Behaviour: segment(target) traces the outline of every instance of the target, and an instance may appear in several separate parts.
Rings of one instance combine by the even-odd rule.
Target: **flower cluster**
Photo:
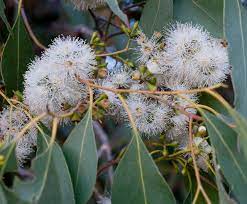
[[[28,71],[24,75],[25,80],[24,85],[24,103],[29,107],[29,112],[33,115],[40,115],[48,110],[56,114],[63,114],[71,108],[77,105],[80,101],[85,100],[88,94],[84,84],[79,83],[78,78],[84,79],[88,79],[92,77],[96,68],[96,62],[94,53],[89,46],[82,40],[70,37],[57,37],[41,57],[37,57],[28,67]],[[5,145],[11,142],[25,125],[30,122],[29,119],[22,109],[18,109],[14,110],[6,109],[1,113],[0,122],[0,135]],[[36,128],[32,128],[17,142],[16,151],[16,156],[21,166],[34,150],[36,143],[37,132]],[[48,126],[50,125],[51,117],[47,117],[42,122]],[[68,120],[65,119],[62,121],[66,122]]]
[[[23,108],[19,107],[15,109],[7,108],[3,110],[0,116],[0,140],[4,143],[2,144],[6,145],[10,144],[14,139],[17,139],[17,137],[20,132],[26,124],[30,122],[30,118],[28,116],[25,112]],[[29,158],[30,154],[34,152],[34,147],[36,146],[37,142],[37,129],[34,127],[32,127],[23,135],[17,140],[16,149],[16,154],[17,160],[20,166],[22,166]]]
[[[47,111],[47,107],[51,111],[57,114],[62,114],[69,108],[74,106],[81,100],[85,99],[87,96],[87,91],[84,85],[78,82],[77,78],[88,79],[93,76],[96,65],[95,55],[89,46],[82,40],[70,37],[65,38],[63,37],[58,37],[42,55],[40,58],[36,58],[29,66],[25,76],[24,103],[29,106],[29,108],[32,114],[37,115]]]
[[[139,74],[135,71],[127,71],[122,69],[113,72],[100,83],[104,86],[115,89],[119,88],[137,90],[137,93],[125,95],[127,104],[131,113],[138,131],[144,135],[150,136],[165,134],[168,140],[179,142],[178,149],[186,149],[188,146],[188,129],[189,115],[195,115],[197,112],[192,103],[198,103],[198,96],[195,94],[186,94],[181,92],[195,88],[211,86],[224,81],[230,72],[230,68],[227,49],[220,40],[214,38],[200,26],[194,26],[191,24],[184,24],[176,23],[163,35],[160,33],[155,33],[150,39],[141,32],[136,40],[138,45],[137,52],[139,56],[138,61],[141,68]],[[153,97],[149,95],[138,94],[138,90],[146,90],[150,82],[159,90],[181,91],[179,95]],[[116,114],[128,121],[128,117],[121,105],[120,101],[116,95],[109,91],[104,91],[108,98],[111,105],[114,109]],[[198,165],[206,171],[206,166],[204,160],[208,160],[210,152],[208,147],[197,156]],[[197,145],[199,147],[208,142],[204,141]],[[204,138],[198,137],[196,141]]]

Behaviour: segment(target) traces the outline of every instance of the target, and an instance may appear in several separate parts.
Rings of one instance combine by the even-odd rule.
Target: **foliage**
[[[95,61],[88,58],[87,67],[96,66],[92,72],[85,73],[73,72],[73,60],[80,64],[74,65],[81,68],[86,65],[78,59],[66,55],[66,50],[70,49],[67,42],[77,42],[75,38],[58,38],[64,47],[54,55],[48,56],[50,51],[55,49],[53,44],[48,48],[44,35],[33,19],[33,9],[28,10],[28,3],[15,2],[16,15],[11,29],[4,2],[0,0],[0,16],[6,29],[9,36],[0,47],[2,85],[0,90],[2,110],[9,106],[10,117],[16,109],[24,112],[28,119],[21,130],[16,131],[17,127],[10,125],[7,129],[16,132],[13,140],[6,142],[10,135],[2,135],[1,129],[5,124],[0,124],[0,203],[7,204],[18,203],[22,204],[43,203],[111,203],[115,204],[128,203],[142,204],[181,203],[246,203],[245,187],[247,186],[247,117],[246,108],[247,68],[246,59],[247,10],[239,0],[158,0],[136,1],[99,0],[61,1],[62,19],[67,19],[70,24],[63,23],[63,32],[59,30],[53,33],[51,22],[49,29],[49,37],[60,34],[77,36],[88,39],[88,45],[83,41],[79,41],[85,49],[84,56],[95,56]],[[218,88],[223,86],[223,96],[230,91],[222,84],[185,88],[181,86],[177,89],[173,87],[160,88],[158,83],[162,80],[159,76],[156,61],[145,60],[145,49],[153,48],[155,53],[169,47],[164,39],[180,26],[181,29],[194,29],[203,35],[206,29],[213,37],[217,37],[223,48],[227,48],[229,52],[235,101],[234,107],[218,93]],[[33,113],[26,102],[27,94],[23,89],[27,80],[24,76],[29,67],[39,64],[40,60],[46,61],[46,67],[51,66],[54,75],[50,76],[41,69],[34,69],[37,78],[44,74],[47,97],[57,96],[50,104],[45,94],[35,100],[47,103],[44,112]],[[149,120],[162,119],[170,121],[178,112],[185,116],[186,125],[180,131],[167,122],[167,127],[160,128],[153,134],[142,136],[142,130],[148,127],[139,124],[135,117],[141,112],[143,107],[145,114],[150,113]],[[38,130],[38,137],[35,152],[26,163],[20,165],[15,157],[16,142],[34,127]],[[84,91],[82,100],[59,104],[59,97],[71,97],[73,86]],[[82,1],[87,5],[91,2],[96,9],[87,6],[89,10],[72,10],[71,5]],[[64,80],[58,80],[55,69],[60,66],[66,67],[65,71],[58,76]],[[152,46],[143,47],[143,55],[135,57],[142,42]],[[166,72],[173,81],[178,76],[170,71],[172,67],[168,67]],[[146,87],[133,87],[133,81],[137,81]],[[130,125],[126,128],[119,128],[123,120]],[[49,80],[54,80],[57,87],[50,87]],[[35,53],[42,56],[32,63]],[[162,103],[166,103],[168,109],[162,112]],[[51,104],[62,111],[53,112]],[[202,94],[199,102],[193,94]],[[70,61],[58,62],[67,57],[71,57]],[[72,79],[74,83],[70,86],[66,79]],[[132,94],[135,105],[128,100]],[[89,46],[95,51],[86,53]],[[79,45],[74,53],[79,56]],[[120,63],[123,68],[115,71]],[[123,49],[116,50],[117,47],[124,45]],[[165,113],[171,118],[162,118]],[[118,123],[109,122],[114,118]],[[181,134],[184,144],[180,144]],[[177,135],[171,133],[175,128]],[[176,24],[177,21],[188,24]],[[30,86],[36,83],[31,80]],[[193,53],[193,48],[188,51]],[[104,79],[111,83],[105,83]]]

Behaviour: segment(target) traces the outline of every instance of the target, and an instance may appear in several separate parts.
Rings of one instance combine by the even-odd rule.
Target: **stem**
[[[96,55],[97,57],[101,57],[112,56],[121,54],[128,51],[129,50],[130,40],[130,38],[127,43],[125,48],[121,50],[115,52],[109,53],[105,53]]]
[[[115,89],[107,87],[104,87],[97,84],[91,83],[90,81],[77,77],[77,80],[82,83],[86,84],[88,86],[104,90],[119,94],[122,93],[131,93],[148,94],[166,95],[172,95],[185,94],[189,94],[201,92],[206,92],[211,90],[216,89],[223,86],[223,84],[217,84],[213,86],[204,88],[201,88],[189,90],[185,90],[169,91],[157,91],[141,90],[123,89]]]
[[[207,204],[211,204],[211,202],[203,187],[201,183],[199,170],[196,163],[196,159],[193,147],[193,141],[192,128],[192,124],[193,120],[191,119],[190,118],[189,125],[189,143],[191,151],[191,155],[193,162],[194,169],[197,182],[197,188],[195,196],[193,200],[193,204],[195,204],[198,198],[200,192],[201,192]]]

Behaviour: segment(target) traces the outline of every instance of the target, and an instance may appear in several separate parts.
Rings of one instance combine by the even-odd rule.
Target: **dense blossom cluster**
[[[28,116],[25,112],[23,108],[19,107],[15,108],[12,108],[4,109],[1,114],[0,117],[0,141],[2,141],[5,145],[9,145],[13,140],[17,138],[18,134],[30,120]],[[29,158],[30,154],[34,152],[34,146],[36,145],[37,141],[37,128],[33,127],[27,131],[17,142],[16,147],[16,155],[19,165],[23,165],[26,161]]]
[[[31,114],[38,115],[49,110],[57,114],[61,114],[87,98],[87,93],[86,86],[78,81],[78,78],[87,80],[92,79],[104,87],[112,89],[129,89],[136,90],[136,92],[123,94],[138,130],[142,135],[151,136],[158,136],[162,134],[166,135],[166,140],[177,141],[179,150],[188,148],[188,114],[195,114],[197,112],[192,103],[198,103],[198,96],[195,94],[190,94],[182,93],[178,95],[147,95],[138,93],[138,91],[150,89],[150,84],[157,90],[184,91],[196,88],[210,86],[223,81],[230,72],[228,59],[227,48],[222,45],[220,40],[214,38],[200,26],[193,26],[190,24],[184,24],[176,23],[163,35],[159,33],[155,33],[149,40],[142,32],[137,39],[139,59],[137,60],[139,69],[134,70],[122,65],[118,66],[114,69],[109,71],[106,77],[99,79],[95,79],[97,68],[96,56],[90,46],[80,39],[69,37],[58,37],[40,57],[35,59],[29,66],[25,76],[24,103],[29,107]],[[27,122],[27,118],[22,115],[18,121],[16,114],[21,114],[21,112],[13,111],[11,122],[16,129],[13,132],[8,122],[3,118],[9,118],[10,110],[4,110],[1,116],[0,125],[1,135],[10,135],[11,138],[15,137],[16,133],[23,127],[22,120]],[[109,114],[128,122],[128,117],[117,95],[111,91],[102,89],[95,96],[98,96],[102,94],[106,96],[110,105],[107,110]],[[206,170],[205,164],[204,160],[208,160],[212,150],[207,142],[202,137],[196,137],[194,141],[200,152],[197,156],[197,161],[201,168]],[[29,147],[26,143],[35,144],[34,131],[30,130],[24,142],[18,142],[28,148],[26,153],[22,153],[23,147],[17,147],[20,157],[20,162],[25,157]],[[78,7],[84,8],[89,1],[79,1],[82,2]],[[43,122],[48,125],[51,119],[47,118]]]
[[[47,50],[43,53],[41,57],[36,59],[30,64],[25,76],[24,102],[28,105],[31,112],[36,115],[40,114],[47,111],[47,107],[51,111],[57,114],[62,114],[69,108],[75,106],[81,100],[86,98],[87,92],[85,89],[85,85],[78,82],[77,77],[84,79],[89,79],[93,74],[96,64],[95,55],[89,46],[82,40],[76,38],[66,37],[68,38],[61,37],[57,37]]]

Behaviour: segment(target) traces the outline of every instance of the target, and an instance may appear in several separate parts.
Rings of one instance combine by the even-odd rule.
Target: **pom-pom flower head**
[[[136,41],[138,45],[138,54],[139,56],[138,61],[143,64],[145,64],[156,54],[159,49],[159,48],[161,45],[159,42],[160,38],[162,37],[160,33],[154,33],[152,37],[149,39],[144,33],[140,32],[138,37]]]
[[[75,106],[78,102],[87,96],[87,91],[84,85],[78,82],[77,77],[84,78],[89,78],[91,77],[96,65],[95,56],[91,49],[84,41],[75,38],[67,37],[68,38],[59,37],[54,40],[52,45],[45,51],[41,57],[33,61],[29,66],[24,78],[25,78],[24,101],[29,107],[33,114],[40,114],[46,111],[48,107],[53,112],[60,114],[64,112],[67,107]]]
[[[150,136],[159,134],[166,130],[166,125],[168,120],[169,108],[163,105],[156,101],[151,101],[145,97],[142,96],[138,94],[134,94],[129,96],[126,101],[128,105],[135,122],[137,129],[144,135]],[[128,120],[128,116],[124,113],[126,120],[127,122]]]
[[[78,38],[70,37],[57,37],[49,47],[44,53],[42,57],[48,61],[53,64],[52,69],[60,74],[62,78],[67,76],[73,78],[77,76],[81,78],[87,78],[92,75],[95,69],[96,65],[95,55],[93,51],[90,47],[85,41]]]
[[[224,81],[227,75],[230,71],[229,59],[228,58],[227,48],[223,47],[219,41],[215,41],[209,46],[205,47],[198,53],[195,56],[194,64],[195,68],[192,72],[197,72],[193,74],[199,76],[194,78],[195,79],[192,83],[192,85],[196,85],[200,87],[207,86],[211,86],[220,82]]]
[[[14,109],[8,108],[3,110],[0,116],[0,138],[6,145],[12,142],[17,136],[24,127],[24,126],[30,122],[29,118],[21,107],[18,107],[18,109]],[[16,157],[19,164],[21,166],[25,163],[27,159],[29,159],[30,154],[34,152],[34,147],[36,146],[37,142],[37,131],[36,127],[33,127],[27,131],[17,142],[15,152],[16,150]]]
[[[105,3],[105,0],[70,0],[75,6],[76,8],[81,10],[92,9],[97,7]]]
[[[228,58],[227,49],[221,45],[219,41],[211,37],[209,33],[200,26],[192,26],[192,24],[182,24],[178,23],[168,31],[166,42],[166,48],[164,54],[167,58],[164,67],[168,66],[170,67],[168,75],[175,81],[185,84],[192,87],[197,87],[210,86],[220,82],[224,80],[229,72],[229,62]]]

